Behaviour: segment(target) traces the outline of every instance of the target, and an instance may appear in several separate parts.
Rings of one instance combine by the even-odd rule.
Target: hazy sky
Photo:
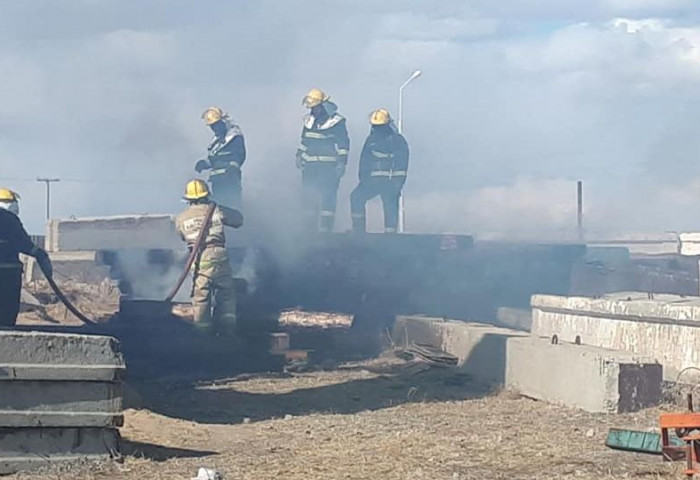
[[[355,186],[358,154],[368,130],[367,114],[380,105],[396,112],[398,87],[416,67],[425,73],[405,91],[405,132],[413,152],[406,195],[408,229],[427,231],[490,232],[561,231],[575,225],[575,179],[585,181],[587,221],[591,229],[628,230],[700,229],[700,3],[696,0],[383,0],[266,0],[201,2],[174,0],[0,0],[0,182],[23,193],[22,216],[32,231],[42,231],[44,191],[35,176],[57,176],[64,180],[54,188],[54,216],[177,212],[184,182],[194,175],[192,164],[203,156],[210,134],[198,118],[205,107],[217,104],[230,112],[245,132],[250,155],[244,170],[244,191],[250,215],[273,219],[291,216],[300,183],[293,159],[304,111],[299,102],[310,86],[325,89],[348,118],[352,142],[350,167],[341,187],[339,229],[350,223],[346,195]]]

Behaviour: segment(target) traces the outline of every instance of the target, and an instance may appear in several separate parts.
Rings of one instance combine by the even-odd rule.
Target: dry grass
[[[609,427],[655,428],[658,412],[651,410],[632,415],[596,415],[537,402],[506,393],[484,395],[485,390],[448,370],[401,368],[390,362],[366,365],[354,365],[332,372],[320,372],[284,377],[257,378],[206,385],[168,388],[169,406],[159,405],[156,410],[189,412],[193,419],[209,408],[219,412],[220,420],[203,423],[173,418],[146,410],[128,410],[123,434],[128,454],[122,464],[83,464],[39,474],[11,476],[7,479],[67,480],[80,479],[190,479],[201,465],[220,470],[228,480],[237,478],[305,480],[312,479],[450,479],[643,479],[680,478],[681,464],[663,464],[659,457],[611,451],[603,445]],[[296,400],[318,398],[307,414],[283,415],[286,404],[292,412]],[[251,421],[237,421],[236,411],[251,411],[257,414]]]

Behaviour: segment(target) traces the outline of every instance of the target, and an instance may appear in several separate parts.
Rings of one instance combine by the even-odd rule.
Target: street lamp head
[[[422,74],[421,70],[415,70],[412,75],[411,74],[410,80],[412,80],[418,77]]]

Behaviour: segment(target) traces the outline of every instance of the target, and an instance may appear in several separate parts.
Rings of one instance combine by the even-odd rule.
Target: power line
[[[168,179],[159,178],[147,179],[142,178],[138,179],[103,179],[71,178],[67,178],[61,177],[61,183],[77,183],[100,184],[152,184],[155,182],[167,181]],[[36,182],[37,178],[9,177],[0,177],[0,181],[5,182]],[[177,181],[176,179],[172,179],[173,183]]]

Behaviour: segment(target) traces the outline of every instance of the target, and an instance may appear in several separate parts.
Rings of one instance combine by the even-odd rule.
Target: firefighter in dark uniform
[[[366,232],[366,205],[367,201],[379,195],[383,203],[385,232],[390,233],[397,232],[400,196],[407,177],[409,157],[409,149],[406,140],[397,130],[388,111],[384,109],[380,109],[373,112],[370,117],[371,131],[362,149],[359,167],[359,184],[351,194],[351,212],[353,231],[358,232]]]
[[[52,267],[47,252],[35,245],[25,230],[18,216],[19,212],[19,195],[8,189],[0,188],[0,327],[10,327],[14,326],[19,312],[22,283],[22,276],[23,266],[19,259],[19,252],[35,257],[44,272],[52,276]]]
[[[205,170],[210,170],[209,179],[212,189],[212,196],[218,204],[229,208],[242,209],[242,176],[241,169],[246,159],[246,151],[244,137],[240,128],[223,110],[217,107],[211,107],[204,111],[202,118],[207,126],[214,132],[214,136],[208,147],[208,157],[197,162],[195,169],[199,174]]]
[[[305,220],[304,224],[309,231],[331,232],[334,226],[337,201],[337,192],[340,181],[345,172],[348,160],[349,148],[349,140],[345,118],[337,112],[337,105],[330,101],[330,97],[318,89],[312,89],[303,99],[303,105],[311,110],[305,118],[301,136],[301,142],[296,154],[296,165],[302,172],[302,198]]]

